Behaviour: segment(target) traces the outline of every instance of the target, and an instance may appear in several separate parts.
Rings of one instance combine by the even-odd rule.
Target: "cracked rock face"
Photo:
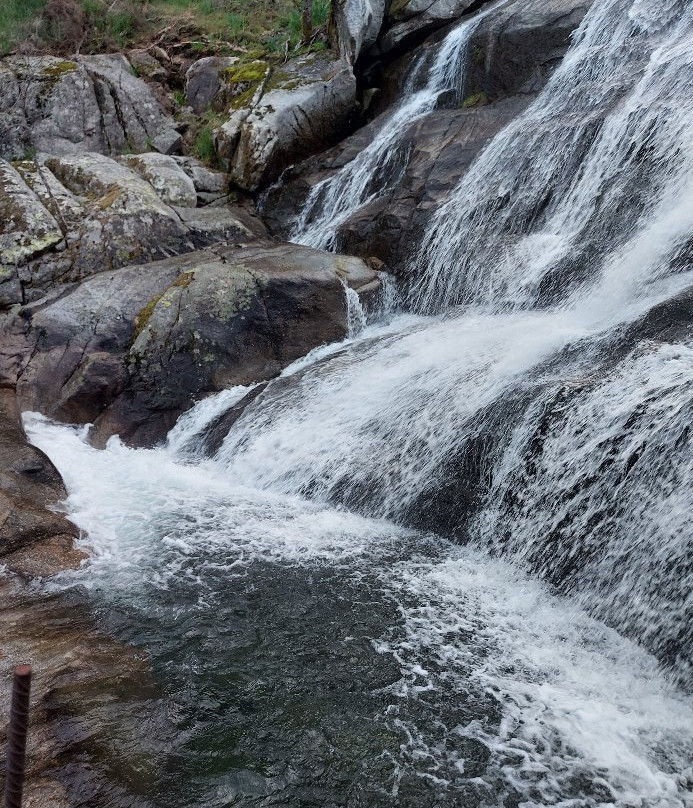
[[[5,211],[0,222],[0,308],[38,299],[56,284],[76,281],[98,272],[195,250],[220,241],[248,241],[264,232],[258,220],[243,211],[226,205],[226,177],[205,167],[191,158],[175,158],[155,153],[124,156],[118,160],[96,153],[74,153],[60,156],[38,155],[36,159],[11,164],[0,159],[0,210]]]
[[[127,59],[119,54],[76,57],[75,61],[48,56],[13,56],[0,60],[0,157],[10,160],[21,159],[32,152],[41,151],[59,155],[81,152],[120,153],[126,150],[145,151],[153,148],[168,153],[180,150],[181,140],[174,121],[164,112],[147,84],[135,76]]]
[[[12,315],[9,331],[15,335],[3,356],[5,383],[16,383],[18,399],[23,410],[36,410],[62,421],[94,424],[93,441],[100,446],[114,433],[133,445],[149,445],[162,440],[179,415],[199,397],[235,385],[261,381],[278,375],[284,367],[319,345],[344,338],[347,331],[347,308],[344,283],[370,294],[378,276],[358,258],[338,256],[291,244],[257,243],[244,248],[217,247],[158,262],[102,273],[52,295]]]
[[[236,109],[217,133],[217,148],[219,155],[226,163],[232,180],[247,191],[255,191],[278,177],[282,170],[292,163],[333,144],[339,136],[356,105],[356,80],[351,66],[344,60],[321,54],[308,54],[273,70],[268,69],[254,91],[247,90],[248,100]]]

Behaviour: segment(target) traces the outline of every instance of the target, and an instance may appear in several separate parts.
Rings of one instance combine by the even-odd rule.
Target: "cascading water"
[[[528,402],[587,374],[609,374],[608,361],[615,351],[627,351],[621,332],[655,305],[692,284],[683,256],[691,235],[690,211],[693,200],[693,103],[685,90],[693,81],[693,7],[674,3],[655,14],[625,0],[597,3],[563,64],[532,108],[493,141],[434,219],[418,257],[422,279],[412,298],[418,309],[431,310],[464,299],[469,305],[437,320],[420,320],[392,335],[354,348],[350,359],[311,369],[289,397],[280,385],[255,404],[228,437],[219,457],[232,476],[257,485],[344,503],[375,516],[409,520],[453,481],[454,516],[482,542],[496,541],[490,534],[476,531],[465,518],[478,499],[493,497],[493,479],[513,459],[512,423],[517,418],[529,431],[536,406],[523,418]],[[639,623],[642,636],[660,635],[654,645],[690,659],[690,647],[680,642],[691,616],[686,604],[674,620],[668,603],[685,600],[691,580],[685,564],[668,597],[654,575],[642,583],[656,609],[612,603],[614,589],[629,587],[624,566],[596,575],[593,564],[582,564],[580,519],[573,514],[574,533],[570,551],[581,574],[575,586],[594,580],[591,598],[600,614],[625,629]],[[619,530],[643,534],[640,563],[648,567],[659,535],[653,527],[660,509],[653,507],[623,517]],[[672,542],[680,541],[679,558],[688,553],[686,516],[680,511]],[[633,386],[629,406],[635,411],[646,405],[647,387]],[[551,275],[558,285],[554,295],[541,294],[542,281]],[[615,578],[603,605],[595,604],[608,576]],[[570,247],[580,261],[580,272],[564,259]],[[567,128],[567,109],[585,114]],[[565,457],[573,450],[570,434],[562,434]],[[600,528],[601,542],[609,542],[609,522]],[[538,543],[545,539],[538,524],[533,525]],[[558,483],[544,478],[542,484],[553,491]],[[648,628],[634,614],[647,613]],[[441,527],[456,531],[449,517]],[[546,532],[552,523],[540,514]]]
[[[579,283],[594,284],[601,269],[606,287],[596,287],[594,297],[601,299],[641,293],[641,285],[670,270],[672,253],[690,237],[690,208],[693,203],[693,151],[693,100],[688,90],[693,80],[693,8],[683,2],[660,4],[659,12],[631,2],[597,3],[564,60],[532,107],[494,139],[460,182],[448,201],[437,211],[413,261],[419,280],[412,294],[412,303],[419,311],[437,311],[460,302],[500,309],[544,305],[566,299]],[[570,306],[575,306],[579,295],[571,297]],[[586,309],[596,301],[587,299]]]
[[[60,582],[90,587],[97,607],[127,640],[148,650],[157,673],[171,685],[161,701],[179,739],[150,791],[138,782],[139,806],[310,804],[376,806],[519,806],[693,808],[693,703],[691,699],[691,435],[693,341],[687,328],[659,333],[654,312],[673,299],[690,300],[693,176],[693,5],[678,1],[596,0],[562,65],[532,107],[488,146],[431,224],[417,259],[420,281],[406,302],[413,311],[355,333],[344,344],[320,349],[288,369],[248,406],[213,459],[195,451],[205,426],[245,393],[238,388],[201,403],[180,421],[164,449],[134,451],[112,440],[105,451],[94,451],[75,430],[28,418],[30,436],[55,460],[70,490],[69,506],[93,554],[87,568]],[[465,548],[412,524],[466,538]],[[138,725],[140,704],[122,717]],[[344,210],[335,206],[329,215],[336,229]]]
[[[414,121],[435,109],[442,95],[453,92],[457,98],[464,87],[465,64],[469,41],[482,15],[478,15],[453,29],[443,41],[427,73],[424,88],[415,89],[425,64],[425,57],[419,57],[410,68],[399,102],[377,131],[373,139],[357,156],[334,175],[316,184],[310,193],[290,236],[290,241],[327,250],[335,249],[339,226],[360,208],[384,195],[396,185],[406,167],[407,155],[401,138]]]

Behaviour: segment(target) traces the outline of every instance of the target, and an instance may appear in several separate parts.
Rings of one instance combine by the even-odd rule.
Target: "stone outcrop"
[[[245,242],[264,233],[259,220],[243,210],[226,205],[226,177],[199,164],[191,158],[175,158],[155,153],[124,156],[118,160],[96,153],[76,153],[59,156],[38,155],[36,159],[10,164],[0,159],[0,208],[4,213],[0,225],[0,307],[36,300],[57,283],[71,282],[101,271],[191,251],[220,241]]]
[[[135,75],[132,67],[125,57],[119,54],[78,57],[68,60],[47,56],[11,56],[0,61],[0,157],[9,160],[22,159],[38,151],[61,155],[83,152],[95,152],[114,155],[128,150],[140,152],[152,149],[170,154],[180,150],[182,141],[175,122],[163,110],[149,86]]]
[[[254,191],[275,179],[289,165],[335,143],[356,107],[356,80],[350,64],[327,53],[310,53],[294,59],[279,67],[273,67],[260,61],[226,70],[225,79],[231,99],[232,114],[217,132],[216,144],[219,157],[227,164],[232,181],[247,191]]]
[[[316,346],[343,338],[347,332],[347,311],[344,284],[370,292],[378,276],[357,258],[341,257],[295,245],[260,243],[240,249],[219,247],[147,265],[105,272],[52,294],[39,303],[22,309],[6,324],[5,383],[15,385],[22,410],[38,410],[55,419],[81,423],[94,422],[94,440],[99,446],[115,433],[134,445],[149,445],[161,440],[180,414],[198,397],[237,384],[247,384],[276,376],[283,368]]]

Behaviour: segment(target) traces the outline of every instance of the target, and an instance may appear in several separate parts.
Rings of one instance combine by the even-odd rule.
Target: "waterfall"
[[[199,451],[199,435],[247,390],[233,389],[200,403],[172,430],[167,447],[137,452],[112,439],[104,452],[94,450],[79,431],[27,415],[28,434],[57,464],[71,493],[67,504],[93,555],[88,566],[57,584],[91,587],[105,615],[128,614],[168,677],[180,676],[173,718],[192,741],[186,750],[206,774],[189,785],[188,768],[170,789],[168,805],[275,803],[355,804],[368,792],[383,806],[557,805],[565,807],[693,808],[691,758],[693,748],[691,563],[693,358],[690,311],[693,288],[693,4],[679,0],[595,0],[562,64],[533,104],[487,146],[434,217],[410,266],[418,281],[400,293],[401,311],[366,325],[351,296],[350,335],[342,344],[321,347],[285,370],[247,405],[212,458]],[[329,248],[341,221],[385,188],[401,166],[398,135],[455,80],[474,20],[449,33],[434,61],[426,90],[404,98],[367,151],[311,194],[294,237]],[[364,791],[321,792],[325,782],[355,783]],[[261,737],[253,759],[242,747]]]
[[[328,250],[335,250],[339,227],[360,208],[385,195],[401,179],[407,163],[406,150],[402,143],[403,136],[413,122],[435,109],[442,95],[452,92],[458,100],[463,89],[468,44],[480,20],[486,11],[457,26],[446,36],[434,57],[432,64],[427,69],[425,56],[419,56],[410,68],[398,103],[379,128],[370,143],[358,155],[335,174],[316,184],[311,191],[289,238],[293,242]],[[421,71],[427,70],[424,88],[416,89]]]
[[[670,2],[654,11],[630,0],[605,0],[594,5],[565,60],[534,104],[488,146],[432,221],[417,258],[421,279],[409,302],[421,312],[444,310],[444,316],[403,318],[393,330],[353,344],[332,361],[305,368],[300,386],[272,386],[250,407],[227,438],[217,457],[231,477],[259,487],[347,505],[371,516],[431,525],[528,559],[547,577],[550,566],[567,567],[554,552],[532,552],[527,530],[540,545],[552,529],[553,517],[539,507],[532,522],[509,493],[521,478],[530,502],[541,502],[544,488],[556,495],[575,483],[564,467],[554,463],[536,477],[537,493],[521,476],[528,461],[516,447],[532,443],[537,416],[550,398],[592,376],[612,390],[626,387],[615,357],[629,354],[631,327],[654,306],[693,285],[693,274],[686,266],[693,201],[693,103],[687,88],[693,85],[693,6]],[[564,552],[576,556],[573,586],[589,592],[596,613],[645,638],[661,635],[653,644],[685,670],[680,636],[688,611],[672,615],[670,605],[685,596],[690,579],[686,572],[666,590],[659,581],[669,563],[685,558],[688,523],[684,508],[673,511],[666,539],[656,527],[665,496],[645,474],[632,493],[648,506],[619,509],[618,539],[608,519],[592,526],[618,559],[634,531],[641,537],[637,556],[626,566],[617,562],[581,561],[588,543],[578,505],[602,514],[602,499],[621,496],[614,477],[583,487],[581,497],[561,502],[574,526]],[[625,406],[634,414],[647,409],[652,395],[645,374],[633,373]],[[554,452],[580,459],[575,425],[557,420]],[[621,602],[633,576],[642,578],[641,604],[625,610]],[[610,428],[586,407],[576,411],[599,431]],[[660,573],[647,577],[655,546],[661,546]],[[517,520],[504,541],[495,535],[512,513]],[[627,446],[628,418],[613,425]],[[668,454],[663,449],[652,456],[658,470]],[[491,516],[498,500],[515,502]],[[482,523],[470,517],[481,505],[485,509]],[[678,441],[675,423],[664,441]],[[570,474],[583,474],[578,463]]]
[[[679,2],[659,4],[657,12],[625,0],[596,3],[578,32],[573,46],[534,104],[490,143],[435,215],[411,264],[418,278],[410,303],[421,311],[437,311],[459,303],[505,309],[559,303],[581,284],[593,284],[601,270],[608,284],[613,261],[623,261],[625,281],[637,294],[639,284],[668,269],[671,253],[691,234],[687,211],[693,199],[693,100],[689,91],[693,77],[693,6]],[[619,289],[608,288],[606,294],[621,294]]]

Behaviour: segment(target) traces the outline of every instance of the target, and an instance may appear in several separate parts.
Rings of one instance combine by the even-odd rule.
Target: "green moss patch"
[[[60,61],[43,69],[43,74],[53,78],[60,77],[68,73],[74,72],[77,68],[77,63],[70,61]]]
[[[267,63],[262,61],[253,61],[231,66],[224,71],[224,77],[226,82],[231,84],[248,83],[258,83],[264,79],[268,69]]]
[[[462,109],[468,109],[488,105],[490,102],[487,93],[483,91],[471,94],[465,98],[462,104]]]

